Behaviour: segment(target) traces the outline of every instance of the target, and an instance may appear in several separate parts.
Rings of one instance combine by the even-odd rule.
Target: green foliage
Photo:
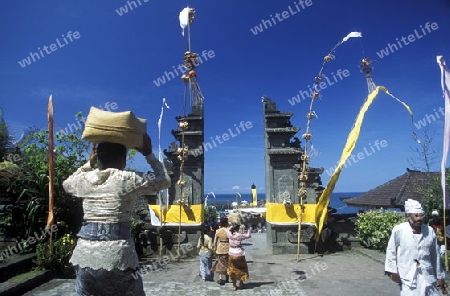
[[[8,144],[9,138],[9,134],[7,125],[3,118],[3,111],[0,107],[0,161],[3,160],[7,150],[6,148]]]
[[[5,172],[10,178],[3,183],[0,171],[0,189],[6,188],[8,195],[14,197],[13,204],[9,211],[4,218],[0,227],[6,232],[11,233],[17,240],[26,239],[45,226],[49,209],[49,165],[48,161],[49,151],[49,132],[35,129],[29,129],[23,138],[17,143],[16,147],[20,153],[19,161],[14,164],[14,171],[11,175],[11,169]],[[91,150],[91,144],[81,138],[84,119],[80,111],[75,116],[75,121],[79,126],[73,131],[61,130],[56,132],[54,139],[54,209],[54,219],[58,226],[58,233],[76,233],[81,225],[83,212],[81,199],[70,196],[65,192],[62,183],[74,172],[88,161]],[[0,138],[5,138],[6,124],[1,119],[0,113]],[[127,159],[131,160],[136,152],[131,150]]]
[[[136,149],[129,149],[127,153],[127,157],[126,162],[127,164],[125,169],[129,171],[137,171],[134,168],[134,158],[138,152]]]
[[[401,216],[398,212],[391,211],[382,210],[375,210],[360,214],[358,214],[355,224],[355,231],[359,238],[361,243],[368,248],[380,250],[385,250],[387,246],[393,227],[402,222],[406,221],[406,218]]]
[[[44,228],[48,212],[49,182],[48,173],[49,169],[48,160],[48,152],[49,142],[48,131],[32,130],[27,137],[27,143],[21,147],[21,161],[17,163],[22,171],[8,184],[8,192],[15,197],[14,204],[18,206],[15,213],[9,213],[12,222],[5,226],[6,230],[14,233],[17,239],[25,239],[40,228]],[[55,137],[54,158],[55,167],[54,174],[54,214],[59,230],[65,233],[74,233],[79,229],[82,218],[81,200],[72,197],[66,194],[62,186],[62,182],[89,159],[90,144],[81,139],[82,128],[78,127],[74,133],[57,132]],[[80,111],[75,118],[79,123],[82,119],[82,115]]]
[[[437,177],[433,183],[426,188],[417,187],[417,191],[423,194],[424,198],[421,203],[424,209],[426,217],[431,217],[431,212],[436,209],[440,214],[441,218],[443,215],[443,202],[441,182],[441,178]],[[450,181],[450,176],[449,171],[447,168],[446,177],[446,187],[448,188]]]
[[[145,224],[145,222],[138,219],[139,218],[131,217],[131,225],[132,237],[134,237],[136,241],[137,240],[139,239],[140,235],[143,231],[143,227]]]
[[[211,219],[212,218],[216,218],[217,216],[217,211],[216,207],[212,206],[208,206],[204,208],[204,220],[205,222],[209,222]]]
[[[58,239],[50,239],[43,243],[39,243],[36,247],[36,254],[37,258],[35,261],[36,269],[43,270],[51,270],[56,271],[61,273],[65,273],[70,272],[72,268],[69,262],[70,258],[72,254],[76,244],[75,240],[71,234],[66,234]]]
[[[144,255],[143,248],[147,246],[146,240],[146,236],[144,234],[144,230],[143,228],[145,224],[146,223],[138,218],[132,216],[131,219],[131,233],[135,244],[135,248],[139,258],[140,258]]]

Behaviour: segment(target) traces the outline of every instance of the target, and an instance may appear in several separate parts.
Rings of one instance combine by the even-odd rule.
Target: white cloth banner
[[[160,116],[158,122],[158,144],[159,152],[158,157],[160,162],[163,163],[163,152],[161,148],[161,134],[162,120],[164,111],[164,107],[169,108],[171,108],[167,105],[165,97],[163,99]],[[160,206],[165,203],[168,208],[169,199],[168,196],[168,189],[166,189],[159,192],[159,202]]]
[[[353,32],[349,33],[346,37],[343,38],[342,42],[344,42],[348,40],[349,38],[354,37],[362,37],[362,33],[360,32]]]
[[[149,204],[148,207],[150,216],[151,224],[151,225],[156,226],[161,226],[161,222],[159,218],[157,217],[155,212],[154,212],[150,206]]]
[[[160,116],[158,122],[158,136],[159,154],[159,161],[163,162],[163,155],[160,142],[161,136],[161,132],[162,120],[164,111],[164,107],[169,108],[171,108],[167,105],[165,97],[164,99],[163,97],[163,102],[162,104]]]
[[[446,193],[446,170],[447,162],[450,140],[450,71],[445,62],[443,56],[437,56],[437,62],[441,70],[441,83],[444,97],[445,101],[445,113],[444,130],[443,151],[443,155],[441,165],[441,184],[443,196],[443,203],[444,209],[448,209],[449,207],[448,197]]]
[[[189,13],[190,9],[188,6],[181,11],[179,15],[180,25],[182,29],[182,36],[184,36],[184,29],[188,26],[189,20]]]

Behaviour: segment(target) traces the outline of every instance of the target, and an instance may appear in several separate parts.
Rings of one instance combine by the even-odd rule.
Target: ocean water
[[[212,194],[209,193],[207,203],[209,205],[216,205],[220,211],[220,209],[224,210],[225,209],[231,208],[231,203],[237,201],[240,205],[243,201],[247,201],[249,204],[252,200],[251,193],[245,194],[240,193],[241,197],[236,198],[236,194],[215,194],[215,199]],[[352,207],[348,206],[340,200],[340,198],[349,197],[354,197],[362,194],[365,192],[338,192],[332,194],[330,202],[330,207],[335,208],[338,214],[349,214],[356,213],[360,210],[364,210],[362,208]],[[258,193],[258,200],[265,199],[265,193]]]

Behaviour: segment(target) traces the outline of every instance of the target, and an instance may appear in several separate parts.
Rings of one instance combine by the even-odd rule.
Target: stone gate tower
[[[284,113],[279,111],[272,99],[263,97],[264,116],[265,160],[266,198],[267,212],[266,216],[268,244],[273,254],[290,253],[296,253],[298,246],[298,234],[300,211],[300,201],[298,196],[299,182],[298,176],[303,163],[302,156],[303,152],[300,139],[294,136],[301,128],[292,126],[290,119],[294,113],[288,112]],[[316,230],[315,223],[315,206],[322,191],[320,175],[324,169],[309,168],[306,182],[307,198],[303,200],[304,208],[301,213],[302,219],[300,237],[303,251],[310,247],[312,238]]]

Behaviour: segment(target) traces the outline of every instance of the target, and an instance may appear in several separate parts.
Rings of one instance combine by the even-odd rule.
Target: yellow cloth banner
[[[326,187],[322,193],[319,199],[316,210],[316,215],[318,231],[316,232],[315,239],[317,243],[324,224],[327,219],[328,207],[331,195],[345,163],[355,147],[357,141],[359,137],[361,126],[366,112],[378,94],[379,90],[381,90],[402,104],[407,110],[412,118],[413,114],[409,106],[391,94],[389,92],[384,86],[377,86],[368,96],[356,118],[354,125],[348,136],[347,141],[344,147],[341,157],[337,166]]]
[[[203,222],[203,204],[195,205],[191,205],[188,207],[176,205],[170,205],[167,210],[163,210],[163,216],[161,217],[160,205],[155,205],[151,204],[150,206],[160,220],[164,223],[180,223],[180,206],[181,208],[181,223],[190,224],[197,224]]]
[[[266,221],[274,223],[299,223],[299,214],[300,204],[286,205],[279,203],[266,203]],[[304,204],[304,212],[302,212],[302,223],[315,223],[316,219],[316,204]]]

